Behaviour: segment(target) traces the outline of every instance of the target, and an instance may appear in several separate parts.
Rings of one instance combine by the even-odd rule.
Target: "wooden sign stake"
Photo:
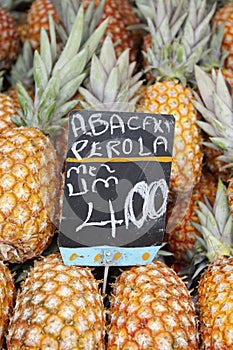
[[[104,296],[106,292],[107,282],[109,270],[109,266],[105,266],[104,271],[104,277],[103,282],[102,293]]]

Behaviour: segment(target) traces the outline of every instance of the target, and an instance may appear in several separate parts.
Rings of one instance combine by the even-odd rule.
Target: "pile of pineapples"
[[[233,162],[233,5],[232,1],[179,0],[0,0],[0,268],[0,349],[17,350],[55,349],[68,350],[156,350],[185,349],[226,350],[233,349],[233,182],[232,174]],[[60,218],[69,111],[81,109],[173,114],[176,120],[171,174],[163,251],[159,257],[150,265],[110,270],[110,282],[105,295],[101,293],[102,269],[64,265],[56,242]]]

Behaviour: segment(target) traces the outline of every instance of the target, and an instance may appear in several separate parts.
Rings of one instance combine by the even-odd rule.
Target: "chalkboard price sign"
[[[141,113],[121,112],[109,112],[77,110],[71,113],[69,117],[69,132],[66,165],[63,206],[59,237],[59,246],[63,259],[66,264],[94,266],[99,265],[131,265],[149,263],[162,244],[164,232],[164,225],[171,167],[175,120],[173,116]]]

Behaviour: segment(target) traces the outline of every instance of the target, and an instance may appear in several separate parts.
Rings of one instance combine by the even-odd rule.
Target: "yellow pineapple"
[[[196,268],[198,268],[195,275],[199,274],[201,275],[197,290],[197,305],[200,323],[201,343],[201,349],[209,350],[232,349],[233,344],[232,333],[232,320],[233,306],[232,301],[233,297],[232,284],[233,262],[232,238],[233,228],[233,223],[227,200],[226,188],[219,179],[215,202],[212,207],[209,202],[206,204],[199,202],[199,209],[196,211],[201,224],[193,223],[194,227],[201,233],[202,239],[198,238],[195,245],[194,266],[196,261]],[[209,266],[205,269],[209,260]]]
[[[188,290],[184,283],[173,270],[160,261],[154,261],[153,263],[145,266],[139,266],[123,271],[114,284],[110,310],[110,324],[108,332],[108,350],[143,350],[180,349],[194,350],[199,349],[198,344],[198,337],[197,320],[195,314],[195,308]]]
[[[163,22],[164,24],[157,28],[150,18],[148,22],[152,38],[152,48],[147,51],[146,57],[150,65],[150,72],[155,77],[155,82],[149,85],[139,102],[138,111],[141,112],[173,114],[176,120],[170,185],[171,191],[180,192],[186,192],[191,190],[199,180],[201,175],[203,154],[201,144],[201,131],[199,127],[196,123],[198,115],[192,102],[193,96],[192,89],[185,83],[193,79],[193,70],[195,62],[199,61],[202,55],[209,38],[209,34],[210,28],[209,23],[214,12],[214,8],[207,14],[205,7],[205,2],[199,1],[191,1],[190,5],[186,11],[186,17],[185,21],[174,37],[171,32],[173,27],[169,27],[169,12]],[[162,31],[165,24],[165,36]],[[152,35],[156,32],[156,36]]]
[[[7,350],[13,350],[56,349],[65,349],[102,350],[106,347],[104,346],[105,324],[105,312],[102,297],[99,291],[98,283],[94,278],[89,268],[73,266],[65,266],[59,254],[52,254],[35,262],[34,266],[29,272],[18,293],[13,315],[10,322],[7,338]]]
[[[16,295],[15,288],[13,278],[9,269],[9,268],[0,261],[0,347],[2,350],[4,342],[4,338],[6,334],[7,329],[9,320],[12,314],[15,298],[15,293]]]
[[[66,45],[58,59],[55,54],[55,48],[54,43],[50,45],[46,31],[42,29],[41,38],[41,55],[35,50],[34,59],[35,100],[33,100],[21,83],[17,84],[20,108],[12,121],[19,127],[7,129],[0,134],[0,258],[12,262],[21,262],[41,254],[50,243],[56,229],[59,202],[60,170],[55,149],[47,136],[60,129],[64,120],[63,116],[76,105],[77,100],[69,101],[78,88],[85,76],[83,70],[97,47],[104,33],[107,23],[103,23],[93,35],[83,48],[80,55],[79,48],[81,40],[81,32],[77,34],[79,28],[83,27],[83,8],[81,7]]]
[[[149,86],[139,102],[137,111],[146,113],[171,114],[176,118],[172,165],[170,185],[171,190],[175,192],[186,192],[192,189],[200,179],[202,168],[202,158],[203,156],[201,144],[202,139],[200,130],[196,123],[198,117],[194,107],[191,101],[193,97],[192,90],[176,81],[169,80],[161,82],[157,82]]]
[[[59,170],[55,150],[47,137],[40,130],[23,126],[18,128],[13,128],[7,129],[0,134],[0,173],[1,183],[0,206],[0,253],[1,259],[14,262],[24,261],[42,253],[51,241],[56,228],[56,222],[57,198],[59,194]]]
[[[199,316],[201,328],[201,335],[202,341],[205,350],[231,349],[233,344],[232,339],[232,324],[231,320],[233,311],[232,304],[232,282],[231,282],[233,270],[233,258],[221,256],[221,257],[215,259],[208,267],[208,268],[202,276],[198,288],[198,299],[197,303],[199,310],[200,316]]]

